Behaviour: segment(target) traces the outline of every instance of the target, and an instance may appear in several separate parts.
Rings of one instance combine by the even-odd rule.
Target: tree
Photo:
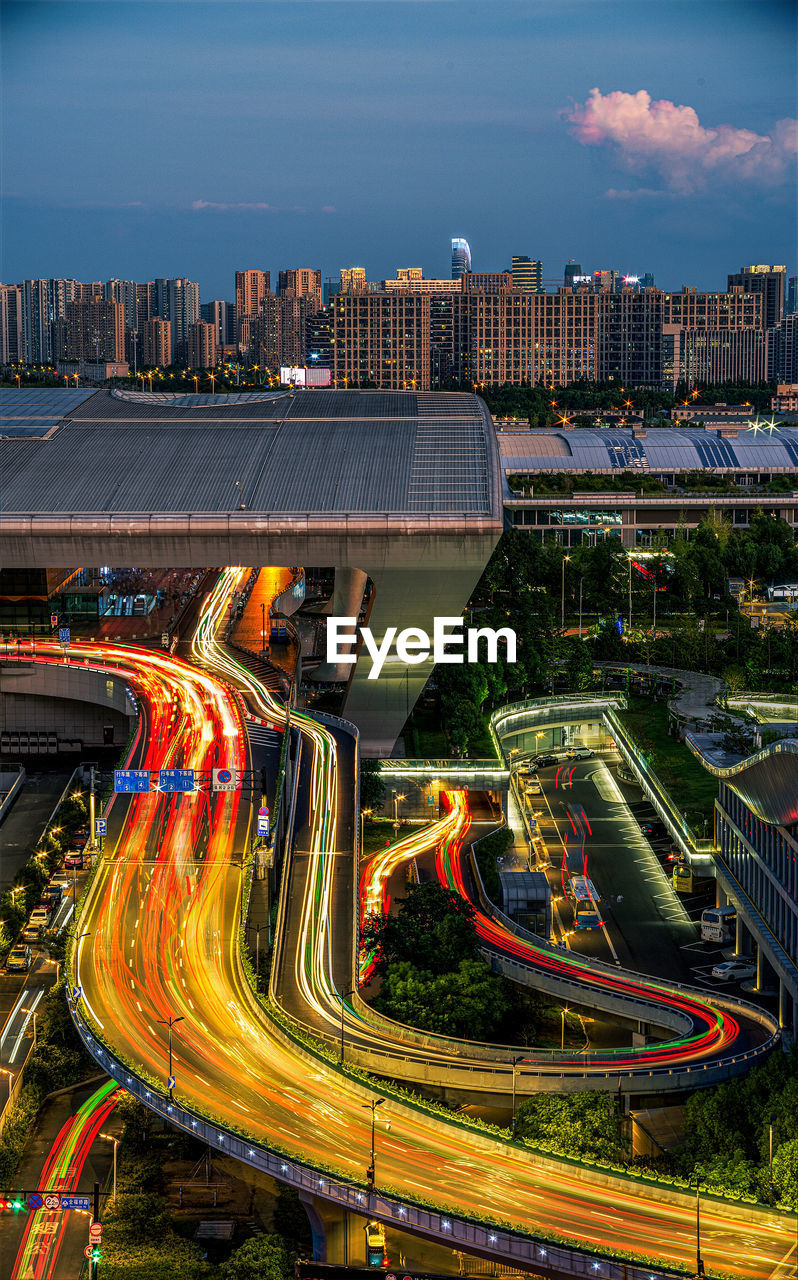
[[[244,1242],[219,1269],[222,1280],[292,1280],[293,1272],[293,1263],[285,1244],[280,1236],[273,1234],[265,1234]]]
[[[561,1153],[577,1157],[587,1155],[611,1161],[623,1159],[625,1154],[621,1134],[621,1123],[614,1097],[604,1094],[586,1091],[567,1095],[539,1094],[525,1100],[517,1109],[516,1134],[531,1141],[548,1143]]]
[[[490,1040],[510,1010],[511,1003],[503,983],[497,983],[483,959],[462,960],[455,971],[437,974],[418,968],[407,960],[391,966],[384,980],[380,994],[375,1003],[382,1012],[398,1021],[443,1035],[474,1040]]]
[[[407,898],[402,901],[397,914],[367,921],[363,933],[363,941],[369,950],[376,948],[378,972],[385,973],[389,966],[407,961],[433,973],[441,973],[456,968],[463,959],[475,958],[478,954],[478,943],[472,906],[456,893],[434,881],[410,886]]]
[[[780,1207],[794,1209],[798,1208],[798,1138],[783,1143],[775,1150],[773,1160],[773,1188],[778,1197]]]
[[[379,761],[360,758],[360,799],[361,807],[374,809],[379,807],[383,802],[385,797],[385,786],[381,778]]]

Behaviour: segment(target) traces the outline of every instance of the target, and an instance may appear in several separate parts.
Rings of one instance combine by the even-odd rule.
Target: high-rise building
[[[199,284],[185,278],[159,279],[154,280],[151,314],[171,321],[172,347],[173,360],[185,359],[187,352],[186,344],[189,330],[200,318]]]
[[[216,331],[213,325],[205,321],[198,320],[189,327],[186,343],[186,352],[188,367],[192,369],[209,369],[215,367],[217,356]]]
[[[307,327],[309,319],[319,308],[317,294],[303,297],[270,295],[262,300],[260,324],[253,330],[252,354],[255,363],[275,372],[282,366],[301,366],[307,364]]]
[[[430,390],[430,295],[407,293],[369,293],[341,293],[332,301],[333,323],[333,379],[336,386],[358,386],[363,384],[397,390],[405,389]]]
[[[508,272],[500,272],[480,273],[468,272],[461,279],[462,293],[493,293],[502,292],[513,287],[512,275]]]
[[[22,297],[22,288],[17,285],[0,285],[0,363],[17,362],[23,359]]]
[[[171,322],[158,317],[153,317],[145,322],[141,334],[141,363],[147,366],[164,368],[172,365],[172,347]]]
[[[53,324],[65,318],[67,304],[75,299],[77,282],[71,279],[51,278],[47,279],[28,280],[22,281],[22,309],[23,359],[25,363],[50,363],[53,356]]]
[[[512,284],[514,288],[522,289],[527,292],[543,292],[542,262],[538,260],[533,260],[527,256],[512,256]]]
[[[566,264],[564,270],[564,285],[569,288],[573,288],[579,283],[584,283],[586,279],[583,272],[581,264],[570,259]],[[591,282],[593,277],[590,277]]]
[[[388,292],[405,292],[435,294],[440,293],[460,293],[462,288],[461,279],[442,279],[424,278],[422,268],[397,268],[396,279],[389,279],[381,282],[381,291]]]
[[[367,285],[365,268],[361,267],[352,267],[350,268],[341,268],[340,275],[340,284],[339,293],[344,294],[358,294],[367,292]]]
[[[621,286],[621,272],[617,269],[597,269],[593,275],[594,286],[597,291],[613,293],[618,291]]]
[[[311,298],[317,300],[319,307],[321,303],[322,286],[321,281],[321,270],[312,268],[281,269],[278,278],[278,292],[281,297],[296,298]]]
[[[324,368],[333,369],[333,352],[334,348],[333,339],[333,306],[325,305],[320,309],[315,311],[309,315],[306,328],[306,346],[309,365]]]
[[[103,296],[106,301],[114,301],[120,303],[123,308],[124,325],[127,330],[136,329],[138,324],[137,297],[138,285],[133,281],[113,279],[107,281],[103,287]]]
[[[784,310],[786,283],[786,266],[760,264],[741,267],[740,272],[728,275],[728,289],[740,288],[747,293],[761,293],[764,300],[763,316],[765,329],[769,329],[780,323]]]
[[[241,321],[245,319],[257,319],[260,315],[262,299],[271,292],[270,285],[270,272],[257,269],[235,271],[235,299],[237,322],[240,328]]]
[[[602,291],[596,295],[597,306],[596,331],[596,378],[600,381],[616,381],[619,386],[632,385],[659,388],[662,380],[662,349],[663,295],[656,291],[651,294],[637,292],[635,288],[625,287],[618,293]]]
[[[213,325],[216,333],[217,347],[220,349],[235,343],[235,323],[233,314],[235,309],[233,304],[224,300],[214,300],[201,304],[201,319]]]
[[[124,318],[122,305],[114,301],[106,301],[101,297],[93,297],[87,301],[76,301],[67,304],[65,317],[55,322],[53,346],[55,358],[60,361],[73,361],[89,363],[93,361],[120,363],[124,361],[125,344],[124,339]]]
[[[780,384],[798,384],[798,313],[786,314],[778,325],[768,332],[768,378]]]
[[[467,240],[463,238],[451,238],[451,279],[458,279],[471,270],[471,251]]]
[[[785,310],[785,315],[792,315],[798,312],[798,276],[793,276],[788,279],[787,286]]]

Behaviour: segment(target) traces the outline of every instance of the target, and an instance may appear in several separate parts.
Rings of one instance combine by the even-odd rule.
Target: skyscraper
[[[178,360],[185,357],[185,349],[189,328],[200,319],[199,284],[184,278],[173,279],[157,279],[153,282],[154,288],[153,295],[152,314],[171,321],[172,351],[173,359]]]
[[[297,268],[280,270],[278,280],[278,292],[281,297],[294,298],[315,298],[321,306],[321,270],[316,268]]]
[[[106,301],[102,297],[67,303],[64,318],[55,322],[53,343],[55,359],[82,362],[96,361],[119,363],[124,360],[124,314],[122,304],[115,301]]]
[[[538,260],[533,260],[527,256],[514,256],[512,258],[512,287],[522,289],[526,292],[543,292],[542,271],[542,262]]]
[[[465,238],[451,238],[451,279],[458,279],[471,270],[471,255],[470,246]]]
[[[788,315],[795,315],[798,311],[798,276],[793,276],[788,279],[785,314]]]

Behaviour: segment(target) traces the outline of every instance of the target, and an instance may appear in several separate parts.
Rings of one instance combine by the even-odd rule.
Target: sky
[[[364,265],[370,280],[394,275],[397,267],[421,266],[427,276],[449,276],[451,236],[470,240],[473,270],[502,271],[515,253],[542,259],[544,280],[561,281],[565,261],[653,276],[660,287],[724,288],[727,273],[749,263],[783,263],[796,274],[796,9],[780,0],[496,0],[302,0],[190,3],[179,0],[89,0],[2,2],[3,210],[2,280],[57,276],[87,280],[185,275],[200,282],[202,299],[232,298],[235,269],[296,267],[320,267],[324,278],[337,276],[341,266]]]

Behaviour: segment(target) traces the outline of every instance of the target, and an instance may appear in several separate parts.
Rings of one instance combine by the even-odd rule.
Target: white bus
[[[729,906],[707,908],[702,912],[701,923],[701,941],[730,942],[733,938],[736,925],[737,912],[735,907]]]

